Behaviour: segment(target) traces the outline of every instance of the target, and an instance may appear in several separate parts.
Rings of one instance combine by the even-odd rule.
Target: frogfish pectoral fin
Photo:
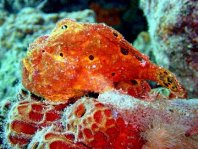
[[[139,78],[153,81],[164,87],[168,88],[171,92],[173,94],[177,97],[180,98],[186,98],[187,96],[186,90],[184,89],[178,81],[175,75],[166,69],[158,66],[152,63],[149,63],[150,66],[146,68],[141,70],[139,73],[138,79]]]
[[[156,82],[160,84],[160,85],[169,89],[170,89],[171,92],[177,97],[182,98],[186,98],[187,94],[186,90],[182,87],[176,78],[176,76],[172,73],[169,71],[165,69],[160,67],[161,68],[157,69],[156,74]]]

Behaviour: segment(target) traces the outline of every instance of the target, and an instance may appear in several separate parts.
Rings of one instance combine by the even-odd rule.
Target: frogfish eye
[[[62,25],[61,29],[65,29],[63,30],[67,29],[67,25]]]

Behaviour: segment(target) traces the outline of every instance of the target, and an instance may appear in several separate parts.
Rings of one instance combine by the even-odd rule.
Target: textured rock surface
[[[37,9],[39,9],[45,12],[59,12],[64,10],[67,11],[71,11],[82,10],[88,8],[88,1],[86,0],[71,0],[73,1],[67,0],[59,0],[61,1],[53,0],[1,0],[0,3],[0,7],[1,7],[6,10],[10,12],[18,12],[25,7],[33,7]]]
[[[165,0],[160,1],[154,0],[149,1],[145,0],[140,0],[140,6],[143,10],[148,22],[149,28],[149,32],[151,40],[151,44],[157,65],[158,64],[168,68],[176,74],[182,82],[188,91],[190,97],[198,97],[198,63],[197,40],[198,32],[197,28],[198,24],[197,20],[198,14],[197,15],[198,6],[196,0],[186,0],[182,1],[172,0],[173,1]]]
[[[90,10],[86,10],[68,13],[67,12],[55,13],[49,13],[51,14],[44,13],[36,9],[32,8],[23,8],[19,13],[15,14],[10,14],[4,10],[1,10],[0,17],[0,47],[0,78],[1,82],[0,89],[0,98],[6,97],[14,95],[17,89],[16,85],[17,86],[21,79],[20,76],[21,72],[19,71],[20,67],[20,60],[24,55],[28,46],[35,38],[48,33],[54,26],[56,22],[60,19],[65,18],[70,18],[75,19],[82,22],[95,22],[94,16],[94,12]]]
[[[36,6],[38,7],[40,3],[40,6],[46,3],[46,0],[45,1],[44,3],[44,0],[42,4],[42,0],[1,0],[0,3],[0,8],[1,8],[8,11],[13,12],[17,12],[24,8],[25,7],[36,7]]]
[[[145,31],[142,32],[138,35],[136,39],[133,43],[133,46],[139,50],[141,52],[149,56],[150,60],[154,62],[155,63],[156,63],[154,54],[153,53],[153,48],[151,43],[151,39],[149,33],[147,32],[143,32]]]

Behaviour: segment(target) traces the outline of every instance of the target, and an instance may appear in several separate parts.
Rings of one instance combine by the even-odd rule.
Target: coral
[[[129,147],[128,148],[132,147],[137,148],[135,149],[141,148],[143,142],[141,140],[138,132],[136,128],[126,122],[113,111],[94,99],[88,98],[82,98],[72,105],[65,110],[64,115],[62,120],[64,123],[65,128],[66,126],[66,132],[75,136],[75,142],[82,142],[86,144],[88,146],[92,148],[104,148],[108,146],[110,148],[119,148],[117,149],[125,148]]]
[[[10,104],[9,99],[6,98],[6,99],[1,100],[0,103],[0,148],[4,148],[2,147],[3,141],[3,137],[2,133],[4,128],[3,127],[6,117],[7,114],[9,110],[10,105],[11,107],[11,102]]]
[[[0,98],[2,98],[13,97],[18,91],[21,87],[19,84],[21,80],[21,73],[22,72],[18,71],[20,67],[20,63],[18,58],[20,58],[24,57],[25,53],[23,52],[19,52],[15,50],[11,50],[1,55],[1,54],[0,55],[1,59],[0,64],[0,78],[1,82],[0,89]],[[2,48],[2,50],[0,53],[3,53],[4,52]]]
[[[1,11],[0,16],[0,26],[5,22],[6,18],[5,16],[9,15],[8,14],[8,12],[2,9],[0,4],[0,13]]]
[[[23,8],[16,14],[9,13],[4,10],[0,10],[1,11],[0,16],[0,48],[0,78],[1,82],[0,89],[0,98],[12,97],[18,92],[17,87],[21,80],[21,75],[19,70],[20,68],[20,60],[25,55],[28,44],[32,42],[34,39],[42,34],[47,34],[54,26],[56,21],[62,18],[67,17],[83,22],[95,22],[94,16],[94,12],[90,10],[86,10],[74,12],[70,12],[51,13],[47,14],[33,8]]]
[[[197,33],[198,35],[197,28],[198,24],[197,21],[198,13],[197,15],[198,6],[196,0],[186,0],[178,2],[177,0],[171,0],[173,1],[165,0],[160,1],[156,0],[147,1],[145,0],[140,0],[140,6],[143,10],[148,22],[149,27],[148,31],[151,39],[151,45],[157,64],[161,65],[167,68],[176,74],[181,81],[184,86],[188,86],[187,90],[189,94],[189,97],[198,97],[198,91],[197,89],[198,85],[198,69],[197,56],[198,58],[197,49]]]
[[[35,7],[39,5],[39,4],[42,5],[42,4],[41,0],[28,0],[30,1],[24,0],[3,0],[0,2],[0,6],[5,10],[13,12],[13,11],[15,12],[19,11],[25,7]]]
[[[42,148],[49,149],[86,149],[88,148],[84,145],[80,143],[74,143],[73,140],[72,136],[66,135],[58,130],[57,131],[57,127],[53,125],[54,126],[47,127],[39,131],[37,131],[35,135],[32,139],[27,148],[28,149],[33,149],[31,148],[38,149],[44,149]]]
[[[65,105],[61,104],[57,105],[51,105],[37,101],[24,99],[24,100],[15,103],[9,113],[8,116],[6,123],[5,134],[7,139],[6,142],[11,146],[16,146],[22,147],[28,144],[32,137],[36,132],[38,130],[42,128],[43,127],[49,126],[53,124],[56,124],[59,119],[61,118],[61,114],[60,111],[64,109]]]
[[[55,101],[68,101],[69,98],[74,98],[79,97],[89,92],[97,92],[101,93],[108,90],[114,89],[114,83],[122,81],[126,81],[135,79],[152,80],[169,89],[178,97],[185,97],[185,91],[172,73],[165,69],[156,65],[149,61],[148,57],[147,57],[134,48],[123,38],[121,34],[109,27],[103,24],[99,24],[79,23],[69,19],[64,19],[59,22],[53,30],[50,35],[42,36],[38,38],[30,45],[27,56],[23,60],[23,85],[31,92],[48,100]]]
[[[181,141],[184,148],[192,147],[192,149],[196,148],[198,140],[196,132],[198,119],[197,116],[197,112],[198,102],[195,100],[182,100],[178,99],[174,100],[159,100],[151,102],[143,101],[117,91],[110,91],[99,95],[97,99],[86,97],[79,99],[72,105],[57,103],[56,105],[45,101],[39,101],[41,98],[34,96],[28,96],[28,99],[22,95],[18,96],[19,101],[14,104],[9,112],[8,117],[3,125],[4,131],[3,137],[4,147],[20,148],[24,147],[31,148],[54,148],[55,146],[59,147],[78,148],[101,148],[107,147],[111,149],[140,148],[143,146],[149,148],[156,142],[156,134],[158,137],[158,144],[162,146],[170,147],[170,144],[162,143],[159,144],[160,140],[166,139],[167,142],[174,143],[173,146],[181,146]]]
[[[192,136],[197,136],[197,127],[198,119],[197,114],[198,104],[198,100],[190,99],[192,100],[182,100],[178,99],[174,100],[162,100],[150,102],[141,101],[131,97],[128,95],[121,94],[116,91],[107,92],[103,94],[100,94],[97,100],[98,101],[106,106],[111,109],[114,109],[115,113],[120,115],[124,120],[140,129],[142,131],[141,135],[146,142],[142,149],[158,148],[163,149],[168,148],[172,149],[181,148],[192,149],[196,149],[198,145],[198,138]],[[189,132],[195,132],[190,135],[186,134]]]
[[[66,11],[68,12],[82,10],[88,8],[88,1],[76,0],[71,1],[69,0],[60,1],[52,0],[1,0],[0,3],[0,7],[1,7],[7,11],[16,13],[20,11],[22,9],[26,7],[31,7],[42,11],[47,13],[60,12],[60,10],[62,11]]]
[[[150,60],[155,63],[156,63],[154,53],[153,55],[153,50],[151,44],[152,46],[151,41],[151,39],[149,33],[144,31],[145,32],[142,32],[138,35],[136,39],[133,43],[133,46],[139,50],[141,52],[149,56]]]
[[[116,91],[110,91],[99,95],[98,99],[97,100],[111,108],[116,109],[116,110],[126,121],[134,123],[137,125],[145,126],[146,130],[150,124],[155,118],[160,118],[164,120],[162,121],[170,124],[176,122],[177,122],[177,124],[183,125],[187,127],[194,127],[195,129],[195,124],[197,124],[198,118],[197,116],[198,100],[191,99],[191,100],[180,99],[168,100],[157,100],[150,102],[145,101],[134,98],[126,94],[121,94],[120,92]]]
[[[166,148],[175,149],[195,149],[197,146],[197,140],[195,140],[185,136],[186,128],[177,124],[170,125],[162,122],[161,123],[159,119],[158,120],[154,120],[149,127],[151,127],[141,135],[145,138],[145,140],[148,142],[141,148],[144,149],[151,149],[155,148],[160,149],[168,149]],[[156,137],[157,135],[157,139]]]

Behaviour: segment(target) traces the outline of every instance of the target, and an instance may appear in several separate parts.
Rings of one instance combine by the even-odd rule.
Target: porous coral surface
[[[88,98],[82,98],[76,102],[76,103],[69,107],[64,111],[64,115],[62,121],[65,121],[64,126],[68,134],[74,134],[76,142],[83,142],[88,146],[92,148],[105,148],[105,147],[118,149],[125,148],[133,148],[140,149],[144,141],[140,138],[140,134],[138,128],[134,125],[130,124],[112,110],[103,104],[99,102],[94,99]]]
[[[179,147],[196,149],[197,145],[196,131],[198,119],[197,113],[198,105],[197,100],[182,100],[178,99],[174,100],[162,100],[150,102],[140,100],[126,94],[123,94],[118,91],[110,91],[99,95],[96,99],[88,97],[79,98],[74,104],[68,105],[58,104],[54,105],[45,101],[39,101],[39,97],[25,97],[23,101],[21,99],[12,106],[12,109],[9,113],[9,120],[5,122],[4,131],[4,147],[27,148],[31,148],[33,147],[37,149],[44,148],[48,148],[52,149],[60,147],[64,149],[69,148],[75,149],[82,148],[108,148],[112,149],[141,148],[152,148],[157,141],[159,147],[174,149]]]

